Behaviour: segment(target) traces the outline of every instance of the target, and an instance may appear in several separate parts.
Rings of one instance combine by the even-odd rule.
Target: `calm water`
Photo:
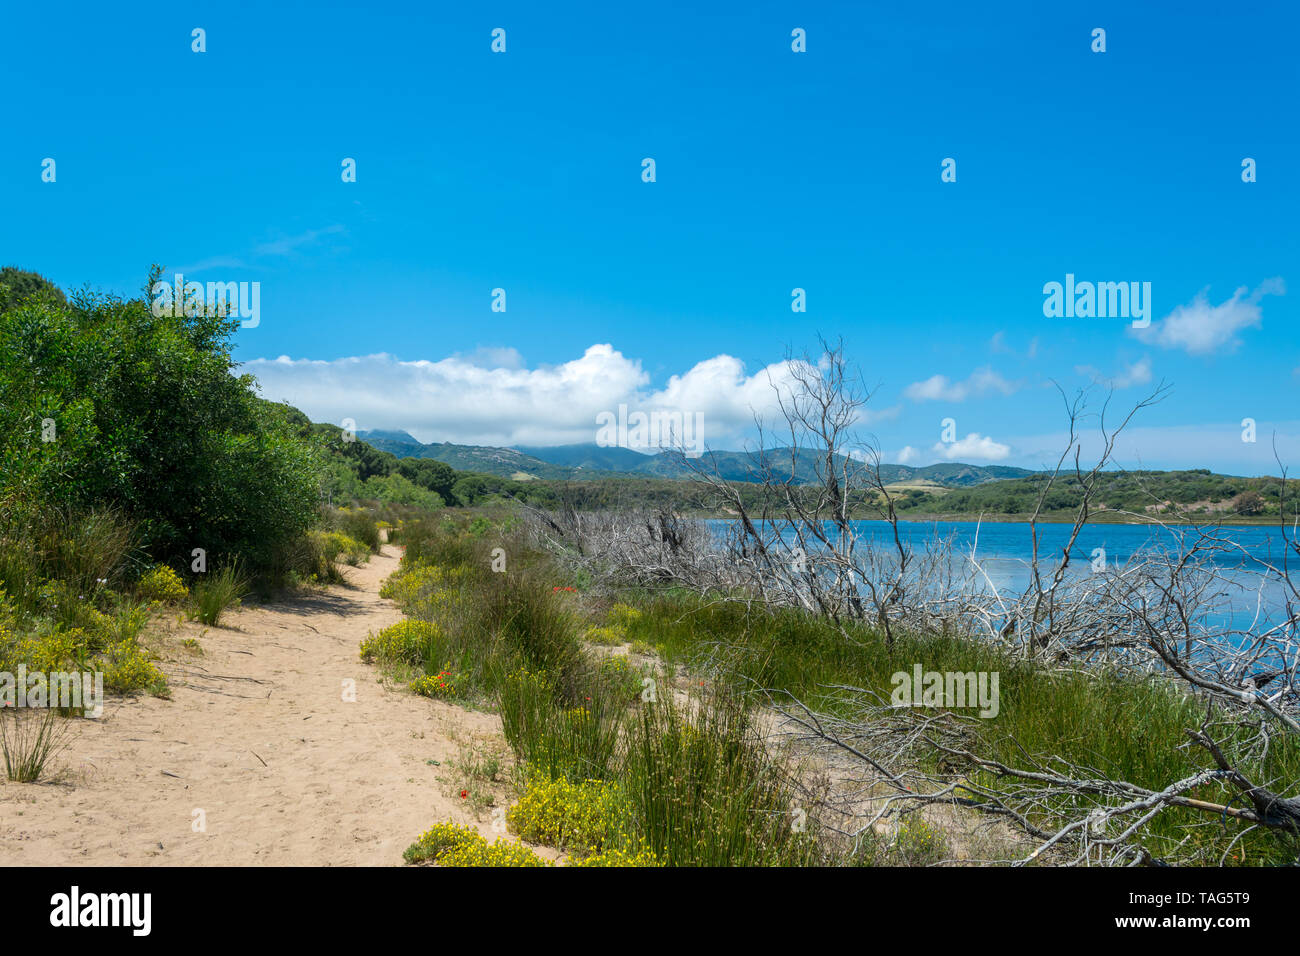
[[[1251,630],[1258,611],[1275,621],[1284,606],[1285,588],[1274,582],[1261,582],[1256,573],[1262,560],[1280,567],[1288,550],[1281,530],[1274,527],[1231,527],[1214,532],[1218,538],[1237,543],[1242,549],[1208,554],[1205,559],[1220,573],[1225,615],[1214,615],[1214,625]],[[950,540],[960,566],[973,570],[966,558],[975,547],[975,554],[995,587],[1015,592],[1022,591],[1030,581],[1029,563],[1032,557],[1032,541],[1029,524],[1017,522],[914,521],[898,524],[905,544],[919,551],[935,541]],[[1095,549],[1104,549],[1107,566],[1123,566],[1137,554],[1154,550],[1175,552],[1196,539],[1190,529],[1168,529],[1139,525],[1098,524],[1084,527],[1071,551],[1071,569],[1081,574],[1090,572]],[[1039,524],[1040,566],[1045,570],[1055,567],[1072,530],[1068,524]],[[873,542],[876,547],[894,548],[891,525],[884,520],[863,520],[852,523],[861,540]],[[708,523],[721,536],[734,523],[721,520]],[[1300,582],[1300,557],[1290,553],[1292,574]]]

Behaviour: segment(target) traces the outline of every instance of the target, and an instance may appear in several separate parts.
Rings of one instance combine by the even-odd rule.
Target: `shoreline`
[[[1165,525],[1191,528],[1202,527],[1284,528],[1276,515],[1253,520],[1238,516],[1231,519],[1206,520],[1199,523],[1181,519],[1152,517],[1144,520],[1109,512],[1101,512],[1091,516],[1086,524],[1130,525],[1139,527]],[[1032,516],[1028,514],[986,514],[973,516],[965,513],[951,514],[938,514],[924,513],[897,517],[900,523],[949,523],[958,524],[995,523],[1028,524]],[[1072,524],[1075,519],[1074,515],[1039,515],[1037,521],[1041,524]],[[733,514],[706,513],[698,515],[686,515],[706,520],[734,520],[737,516]],[[850,517],[854,521],[885,521],[888,519],[876,515]]]

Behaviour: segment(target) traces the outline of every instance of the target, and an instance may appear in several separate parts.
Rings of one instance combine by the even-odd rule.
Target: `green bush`
[[[66,302],[52,295],[29,297],[17,303],[5,296],[0,322],[0,436],[0,510],[9,515],[8,527],[27,535],[48,514],[93,515],[110,508],[138,532],[141,545],[166,564],[187,564],[193,548],[204,548],[210,556],[241,557],[254,572],[269,564],[277,544],[302,535],[315,515],[319,466],[314,449],[295,434],[285,409],[257,398],[251,376],[237,376],[229,342],[239,320],[217,316],[155,316],[144,298],[130,300],[84,293]],[[83,534],[63,557],[80,564],[69,573],[103,577],[104,566],[96,567],[95,534]]]
[[[332,521],[335,528],[351,539],[364,545],[370,552],[377,553],[381,547],[380,534],[377,521],[372,513],[359,509],[340,509],[334,513]]]
[[[388,663],[401,663],[418,666],[431,657],[431,646],[440,636],[440,628],[432,622],[410,619],[405,619],[363,640],[360,646],[360,657],[365,661],[378,660]]]
[[[163,564],[152,569],[141,578],[136,587],[136,592],[142,600],[163,602],[181,600],[188,596],[188,590],[175,571]]]

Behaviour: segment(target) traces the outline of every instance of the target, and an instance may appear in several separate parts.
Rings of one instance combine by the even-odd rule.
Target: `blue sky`
[[[1297,12],[1292,4],[997,4],[675,4],[488,4],[461,11],[428,4],[134,4],[124,9],[77,3],[10,10],[0,48],[9,117],[0,155],[0,261],[40,271],[64,286],[136,293],[153,261],[196,281],[259,281],[261,322],[238,333],[237,354],[270,398],[291,400],[315,419],[409,430],[420,438],[505,445],[594,440],[593,412],[619,405],[702,412],[714,448],[743,443],[751,406],[766,413],[768,371],[787,354],[839,335],[875,393],[866,427],[890,461],[976,460],[1037,467],[1058,451],[1065,422],[1052,381],[1071,391],[1096,379],[1116,385],[1114,405],[1129,405],[1165,379],[1171,396],[1142,415],[1118,454],[1121,465],[1273,473],[1271,441],[1300,469],[1300,238]],[[1070,274],[1087,281],[1151,282],[1153,326],[1138,336],[1126,319],[1045,317],[1043,285]],[[940,442],[945,417],[956,420],[957,446]],[[957,182],[940,182],[940,162],[956,159]],[[1257,182],[1242,183],[1242,158],[1257,160]],[[357,182],[341,181],[342,158],[357,160]],[[491,30],[506,29],[506,53],[491,52]],[[1258,442],[1240,440],[1245,417],[1257,420]],[[793,288],[806,289],[807,312],[791,312]],[[207,53],[191,51],[193,28],[206,30]],[[806,30],[807,53],[791,51],[793,28]],[[506,312],[492,312],[492,289],[506,289]],[[56,182],[41,182],[44,158],[56,159]],[[643,158],[656,160],[656,182],[642,182]],[[1106,29],[1106,53],[1091,51],[1096,27]]]

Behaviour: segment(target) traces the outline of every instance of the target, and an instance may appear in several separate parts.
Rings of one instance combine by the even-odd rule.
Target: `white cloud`
[[[910,384],[904,391],[904,396],[913,401],[943,400],[959,402],[971,397],[978,397],[991,392],[997,392],[1008,396],[1020,388],[1019,384],[1008,381],[990,367],[986,366],[975,371],[963,382],[952,382],[944,375],[934,375],[928,379]]]
[[[973,431],[963,439],[952,443],[936,443],[931,450],[949,460],[982,461],[998,461],[1007,458],[1011,451],[1010,446],[999,443],[987,436],[981,436]]]
[[[1237,289],[1231,298],[1217,305],[1210,305],[1204,289],[1188,304],[1179,306],[1163,319],[1145,328],[1130,328],[1130,333],[1142,341],[1168,349],[1180,348],[1191,354],[1209,354],[1219,351],[1233,352],[1241,343],[1238,333],[1247,328],[1258,327],[1261,321],[1260,301],[1264,295],[1281,295],[1285,293],[1285,284],[1281,278],[1271,278],[1251,292],[1244,286]]]
[[[303,247],[316,245],[323,237],[346,233],[346,228],[341,224],[335,224],[319,229],[313,229],[297,234],[262,243],[253,248],[253,256],[286,256]]]
[[[514,347],[487,347],[481,346],[473,352],[466,354],[458,353],[451,358],[461,359],[468,364],[476,367],[488,369],[500,368],[507,369],[522,369],[525,365],[523,357]]]
[[[1136,362],[1128,365],[1116,375],[1108,377],[1103,375],[1099,370],[1092,366],[1086,365],[1076,366],[1075,371],[1090,378],[1094,382],[1115,389],[1121,389],[1149,383],[1152,378],[1151,359],[1145,356]]]
[[[514,349],[485,349],[436,361],[402,361],[386,353],[324,361],[282,358],[250,360],[242,369],[258,378],[264,398],[292,403],[314,420],[338,423],[351,417],[359,429],[402,428],[422,440],[502,446],[563,444],[595,441],[597,414],[628,405],[628,411],[703,413],[703,441],[714,448],[739,447],[752,431],[755,413],[770,423],[780,420],[773,383],[787,393],[792,379],[790,365],[782,360],[748,375],[741,360],[725,354],[701,361],[656,389],[639,361],[627,357],[607,343],[590,346],[580,358],[552,366],[529,369]],[[899,406],[860,416],[860,424],[897,416]],[[780,440],[780,429],[772,432],[772,440]]]
[[[895,457],[897,464],[904,465],[909,463],[915,459],[919,453],[915,448],[909,445],[900,450]]]
[[[995,354],[1017,355],[1016,351],[1007,344],[1004,330],[1000,330],[991,337],[988,348]],[[1024,358],[1032,360],[1037,356],[1039,340],[1035,335],[1027,346]]]
[[[860,409],[858,423],[864,425],[897,420],[902,411],[904,406],[900,403],[878,410],[867,408]]]
[[[267,259],[281,258],[291,256],[301,251],[328,245],[328,237],[345,236],[348,232],[344,225],[337,223],[328,226],[270,240],[258,244],[245,254],[222,254],[211,256],[182,265],[170,271],[182,274],[198,273],[218,269],[235,269],[244,270],[252,268],[257,264],[265,265]]]

